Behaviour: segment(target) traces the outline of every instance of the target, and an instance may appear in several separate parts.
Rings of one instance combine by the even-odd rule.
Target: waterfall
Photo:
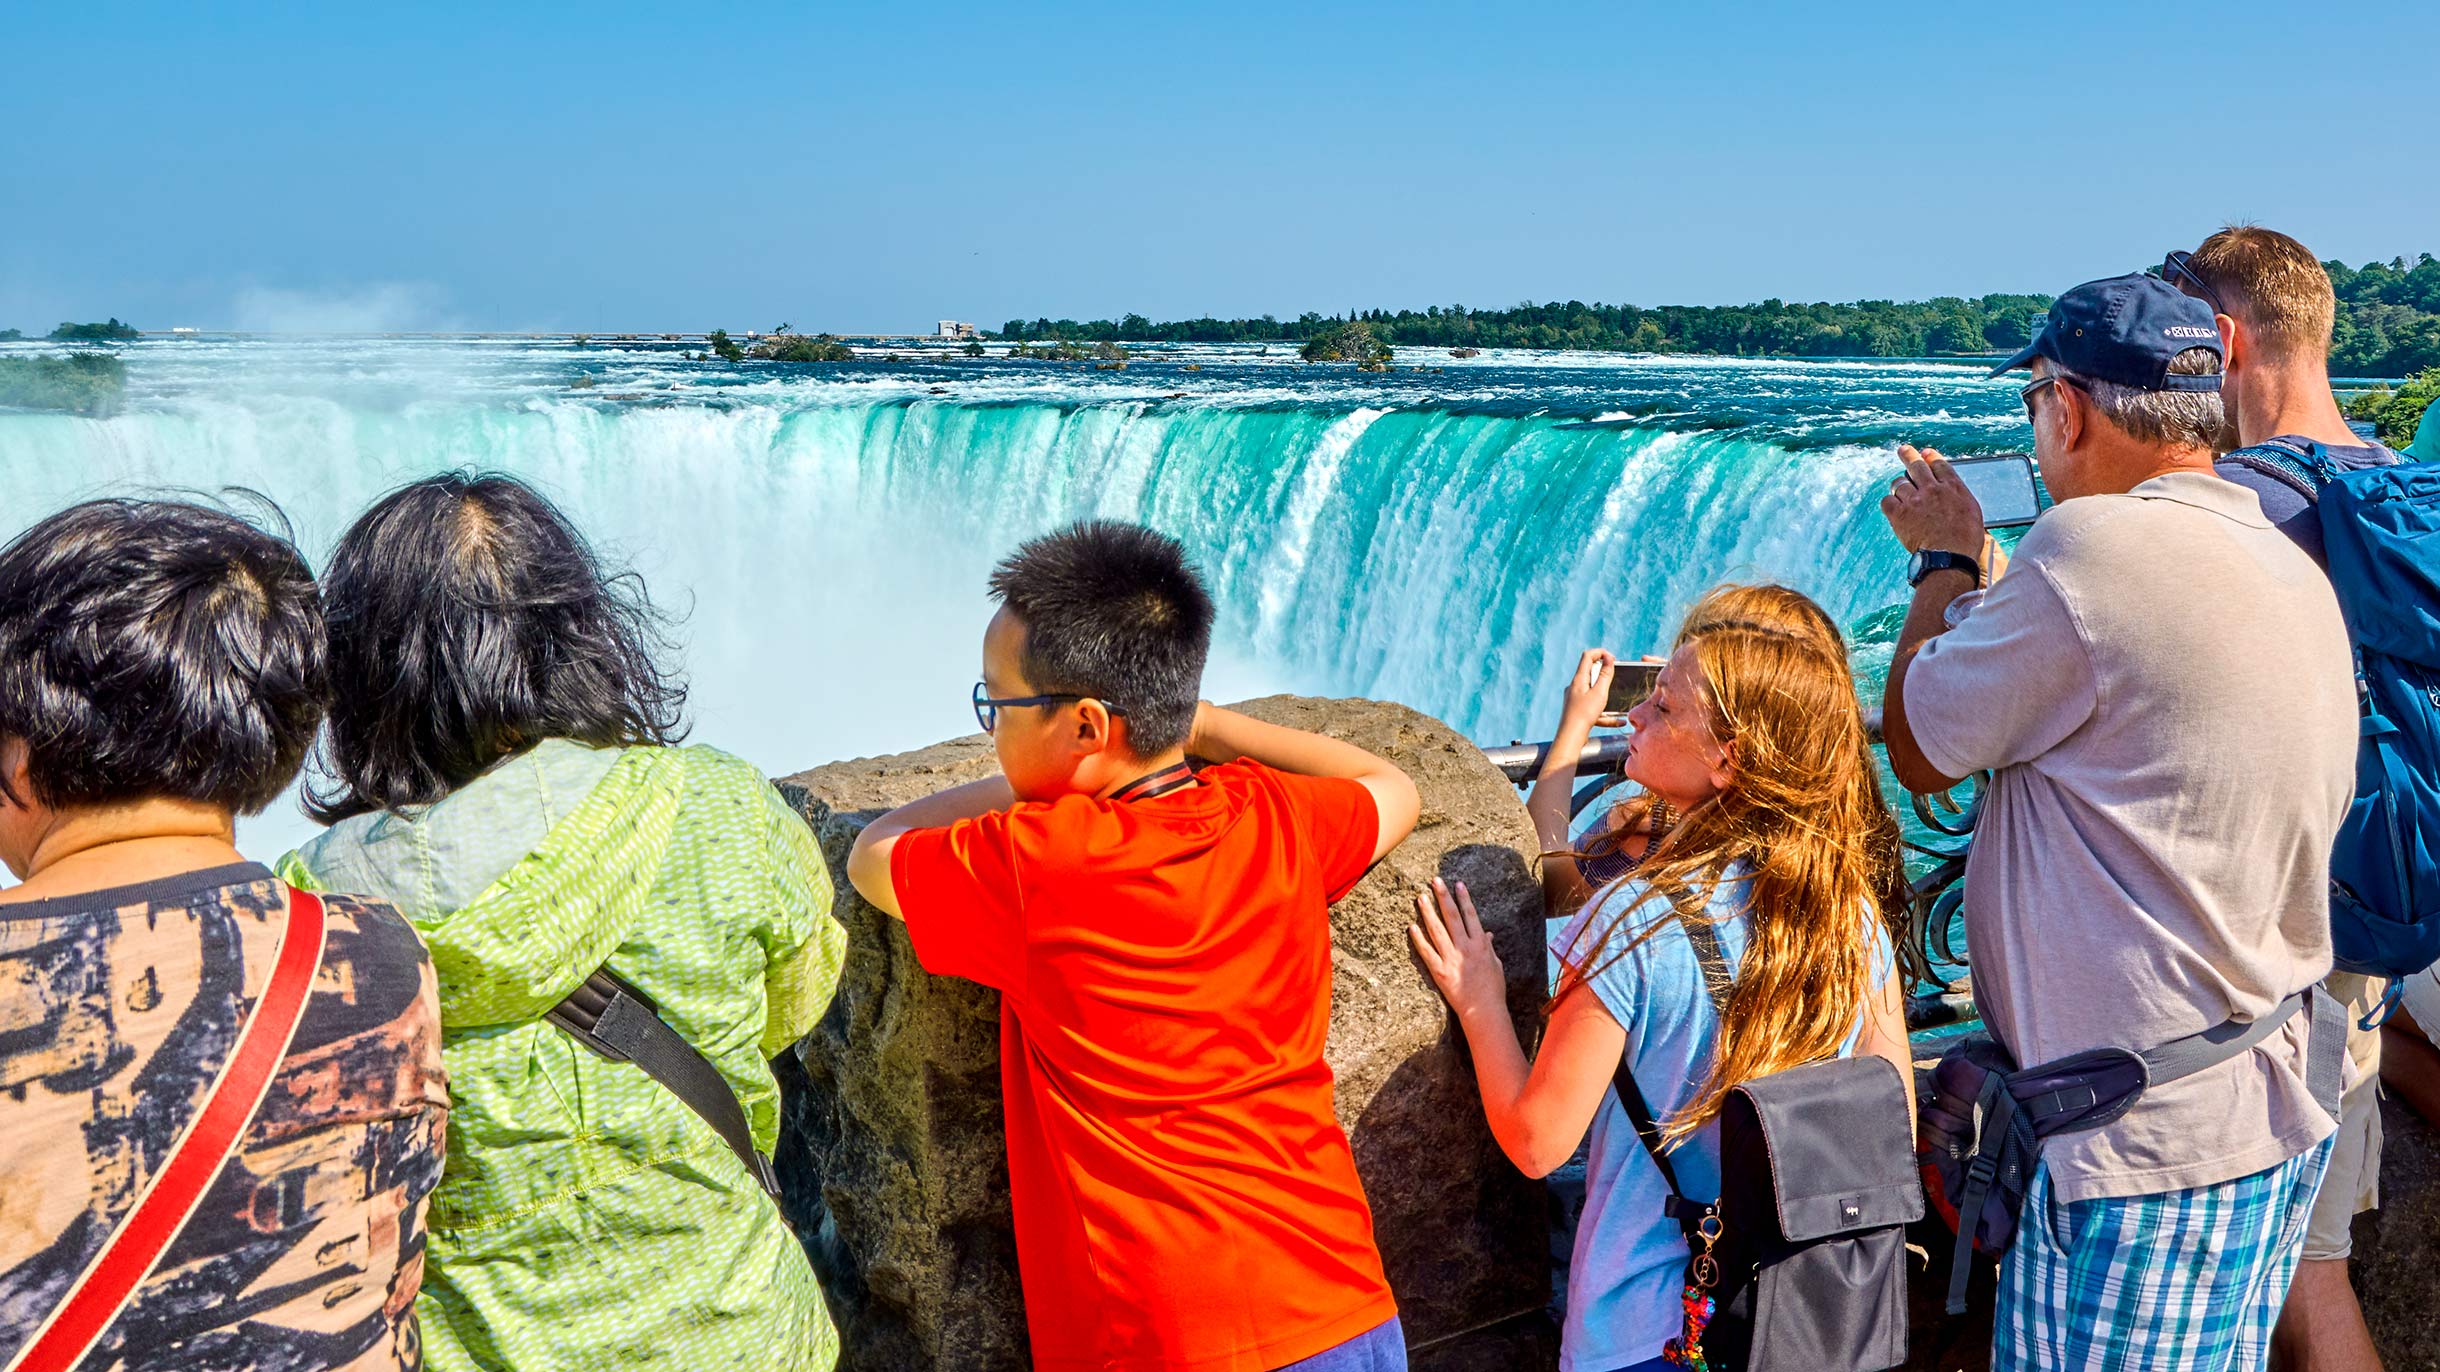
[[[317,560],[365,503],[404,479],[457,465],[503,470],[535,482],[573,515],[612,560],[636,568],[679,622],[697,736],[781,773],[831,758],[910,747],[969,730],[989,567],[1023,539],[1083,516],[1140,519],[1185,541],[1221,606],[1210,694],[1219,699],[1268,690],[1376,696],[1412,703],[1485,742],[1547,734],[1578,650],[1597,643],[1631,655],[1660,648],[1692,598],[1723,578],[1786,580],[1848,620],[1894,600],[1901,558],[1872,509],[1891,461],[1880,445],[1780,446],[1759,426],[1673,428],[1667,419],[1588,424],[1563,412],[1265,395],[977,398],[865,387],[638,405],[575,395],[402,388],[381,398],[196,386],[153,397],[110,420],[0,414],[0,476],[16,527],[85,493],[248,486],[278,501]]]

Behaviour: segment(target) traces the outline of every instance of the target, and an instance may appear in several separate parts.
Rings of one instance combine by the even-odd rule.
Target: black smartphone
[[[1656,661],[1621,661],[1614,664],[1612,681],[1608,694],[1604,712],[1622,714],[1641,704],[1652,692],[1665,663]]]
[[[2032,524],[2042,511],[2042,497],[2032,456],[2021,452],[1987,456],[1952,459],[1950,464],[1974,494],[1981,507],[1985,528],[1993,529]]]

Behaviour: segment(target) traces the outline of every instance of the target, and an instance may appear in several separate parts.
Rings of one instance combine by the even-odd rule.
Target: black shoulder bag
[[[1832,1060],[1783,1071],[1733,1088],[1720,1112],[1722,1197],[1709,1205],[1684,1197],[1647,1100],[1623,1055],[1612,1084],[1670,1192],[1663,1211],[1685,1232],[1692,1254],[1686,1272],[1684,1332],[1666,1354],[1682,1366],[1730,1372],[1875,1372],[1903,1362],[1907,1344],[1904,1227],[1925,1213],[1909,1130],[1904,1085],[1893,1065],[1876,1056]],[[1713,1006],[1723,1017],[1732,983],[1710,922],[1678,903],[1678,918],[1695,950]]]

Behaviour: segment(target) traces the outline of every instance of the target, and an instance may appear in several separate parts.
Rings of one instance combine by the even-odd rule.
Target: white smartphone
[[[1950,464],[1977,498],[1987,530],[2032,524],[2042,511],[2042,497],[2033,458],[2022,452],[1952,459]]]

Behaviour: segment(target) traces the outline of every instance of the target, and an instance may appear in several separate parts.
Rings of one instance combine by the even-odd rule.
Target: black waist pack
[[[2329,1115],[2337,1119],[2345,1045],[2345,1007],[2318,985],[2289,997],[2259,1020],[2226,1022],[2143,1053],[2115,1047],[2091,1050],[2020,1069],[2004,1045],[1988,1034],[1970,1034],[1949,1047],[1935,1069],[1932,1089],[1920,1106],[1919,1160],[1924,1186],[1957,1238],[1952,1259],[1946,1309],[1952,1315],[1964,1313],[1972,1254],[1996,1257],[2011,1244],[2042,1141],[2052,1136],[2102,1127],[2125,1115],[2149,1088],[2195,1074],[2245,1053],[2277,1032],[2299,1010],[2309,1006],[2308,1088]]]
[[[1664,1210],[1686,1232],[1692,1252],[1686,1281],[1686,1333],[1668,1351],[1673,1360],[1726,1372],[1875,1372],[1904,1362],[1908,1340],[1904,1227],[1925,1215],[1925,1201],[1909,1135],[1905,1084],[1893,1063],[1872,1055],[1805,1065],[1742,1084],[1726,1095],[1720,1118],[1722,1192],[1716,1204],[1684,1198],[1647,1101],[1623,1059],[1613,1086],[1671,1193]],[[1725,1002],[1728,982],[1711,927],[1699,918],[1683,918],[1717,1008]]]

